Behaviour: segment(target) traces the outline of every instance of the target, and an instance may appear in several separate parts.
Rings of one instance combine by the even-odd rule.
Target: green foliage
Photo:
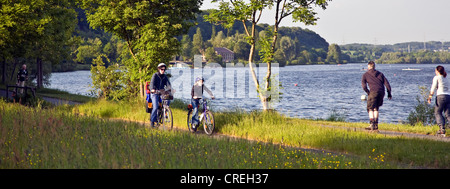
[[[192,45],[192,49],[191,56],[193,56],[199,54],[203,54],[204,50],[204,43],[202,33],[200,28],[197,28],[196,33],[193,37]]]
[[[69,0],[21,0],[19,1],[1,1],[0,16],[1,23],[0,24],[0,56],[7,64],[11,64],[18,59],[25,59],[30,69],[38,62],[39,66],[45,68],[47,64],[57,65],[64,60],[70,59],[71,46],[77,41],[72,37],[76,24],[76,14],[73,1]],[[37,74],[37,86],[41,87],[50,74],[51,69],[41,69]]]
[[[411,111],[407,119],[408,123],[412,125],[421,125],[425,126],[435,124],[434,106],[429,104],[428,104],[427,100],[429,92],[425,86],[419,86],[420,95],[417,95],[416,99],[417,101],[417,105],[413,108],[416,108],[412,111]]]
[[[275,34],[274,35],[273,30],[271,26],[270,26],[262,33],[262,37],[260,33],[260,37],[258,42],[260,43],[259,57],[260,55],[262,62],[269,63],[273,62],[275,52],[273,52],[272,47],[272,40]]]
[[[360,158],[341,154],[327,153],[320,151],[307,150],[270,143],[253,142],[243,139],[233,139],[210,137],[179,131],[166,132],[155,129],[149,129],[140,123],[127,121],[98,119],[92,116],[80,116],[77,111],[70,114],[70,110],[76,110],[76,108],[62,106],[51,109],[33,109],[6,103],[0,100],[0,125],[0,134],[2,141],[0,145],[1,160],[0,169],[140,169],[144,168],[161,169],[238,169],[298,169],[302,168],[313,169],[341,169],[364,168],[389,168],[393,165],[365,157]],[[264,117],[259,113],[251,115],[252,119],[259,119]]]
[[[333,122],[290,118],[276,112],[266,111],[268,112],[256,111],[248,112],[236,110],[224,112],[214,112],[216,127],[218,133],[264,142],[300,147],[315,148],[351,154],[351,157],[361,157],[366,166],[383,167],[390,161],[401,167],[403,165],[425,167],[446,168],[450,167],[450,162],[448,158],[448,142],[412,138],[369,133],[360,130],[367,127],[367,123]],[[144,122],[148,125],[149,114],[145,112],[141,101],[115,102],[102,100],[76,106],[76,112],[95,117],[100,116],[105,119],[107,116]],[[400,132],[422,133],[423,134],[436,132],[437,127],[417,127],[400,124],[380,124],[379,129]],[[186,106],[181,103],[180,109],[173,107],[174,127],[181,129],[186,129],[186,117],[187,113]],[[229,159],[235,159],[239,157],[231,155]],[[178,136],[184,133],[177,133]]]
[[[220,63],[218,64],[222,63],[222,56],[217,54],[216,53],[214,48],[212,47],[210,47],[206,49],[205,54],[205,59],[206,59],[208,63]]]
[[[341,56],[341,51],[340,47],[336,44],[331,44],[328,52],[326,61],[330,63],[334,63],[337,64],[342,63]]]
[[[277,33],[280,39],[276,42],[276,46],[275,50],[273,60],[283,66],[289,61],[291,65],[302,64],[311,64],[325,61],[327,57],[327,53],[329,44],[324,39],[314,32],[310,30],[297,27],[280,27]],[[235,53],[235,62],[247,62],[251,47],[247,38],[246,32],[241,21],[239,20],[230,21],[229,26],[222,26],[226,19],[214,19],[212,13],[221,14],[224,13],[216,13],[217,10],[209,10],[201,13],[196,21],[198,23],[196,27],[192,27],[188,34],[191,38],[200,30],[203,39],[204,49],[211,47],[225,47],[231,50]],[[270,29],[273,37],[273,25],[263,24],[259,24],[255,26],[256,33],[255,38],[256,42],[255,47],[255,55],[254,60],[258,62],[265,62],[262,52],[269,53],[263,49],[263,39],[268,40],[266,46],[272,41],[271,35],[267,33]],[[280,49],[281,39],[289,41],[290,45],[288,49]],[[192,55],[183,58],[186,60],[192,59]],[[309,56],[304,55],[303,51],[307,51]],[[189,41],[185,41],[181,43],[188,45]],[[199,53],[198,48],[195,48],[195,52]],[[213,38],[213,32],[217,34]],[[205,21],[212,21],[212,24]],[[251,22],[246,22],[247,26]]]
[[[76,54],[76,56],[75,61],[78,62],[85,64],[89,63],[90,64],[94,58],[98,57],[102,51],[102,41],[98,38],[93,39],[89,39],[86,41],[83,40],[74,53]]]
[[[119,68],[117,64],[110,64],[107,68],[103,60],[109,63],[109,59],[105,55],[101,55],[94,59],[93,64],[91,68],[91,72],[92,84],[93,92],[97,92],[98,97],[110,99],[115,100],[120,100],[126,97],[127,95],[123,89],[126,87],[124,81],[125,77],[123,72]]]
[[[81,7],[85,9],[87,14],[87,19],[93,28],[100,28],[117,36],[122,40],[126,41],[127,47],[133,59],[132,61],[128,60],[123,60],[128,70],[124,73],[130,74],[128,77],[132,82],[128,84],[136,84],[142,86],[144,80],[148,80],[156,69],[156,65],[162,62],[168,62],[173,56],[179,52],[180,43],[174,38],[188,31],[187,30],[193,23],[188,21],[195,18],[195,14],[199,12],[200,0],[186,0],[168,1],[162,0],[148,1],[132,0],[134,1],[120,0],[109,1],[103,0],[82,0]]]
[[[417,52],[413,52],[409,53],[401,52],[384,52],[376,62],[379,63],[393,64],[400,63],[409,63],[426,64],[431,63],[435,64],[444,63],[450,63],[450,52],[440,52],[424,51],[421,51]]]

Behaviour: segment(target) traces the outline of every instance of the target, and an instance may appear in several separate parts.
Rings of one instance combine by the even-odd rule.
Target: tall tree
[[[270,37],[272,38],[270,48],[266,45],[263,45],[262,53],[263,61],[268,64],[267,69],[267,74],[265,77],[265,89],[270,92],[271,80],[271,74],[272,62],[274,58],[275,51],[275,47],[277,43],[278,38],[279,26],[283,19],[289,16],[292,16],[294,22],[301,22],[307,25],[315,25],[318,18],[316,16],[317,13],[314,11],[313,6],[319,7],[326,10],[327,2],[332,0],[273,0],[269,3],[268,7],[275,7],[274,22],[272,32],[268,32],[269,36],[262,39],[267,41],[265,42],[261,42],[267,44]],[[263,99],[267,101],[271,99]]]
[[[0,60],[2,63],[2,83],[6,83],[6,75],[7,61],[14,57],[15,57],[15,53],[19,54],[23,54],[23,49],[20,49],[18,45],[23,43],[25,39],[24,34],[28,29],[33,30],[33,28],[27,26],[34,25],[33,22],[38,22],[34,19],[27,19],[30,17],[26,17],[30,10],[30,6],[24,3],[20,2],[13,2],[5,0],[0,0],[0,52]],[[42,22],[43,25],[47,22]],[[39,28],[34,28],[35,31]]]
[[[236,20],[242,23],[247,35],[248,42],[251,46],[249,56],[249,65],[250,71],[264,109],[265,110],[269,109],[269,102],[271,99],[271,95],[270,88],[271,84],[270,80],[271,76],[271,65],[275,52],[275,46],[277,41],[279,25],[284,18],[292,15],[294,21],[296,22],[300,21],[306,24],[314,24],[317,19],[315,16],[316,14],[311,6],[318,6],[325,9],[328,0],[244,0],[232,0],[228,1],[220,1],[219,8],[218,10],[211,10],[209,15],[204,18],[210,22],[220,24],[227,28],[231,28]],[[263,62],[267,63],[267,74],[265,77],[265,84],[262,88],[256,77],[254,69],[252,65],[254,58],[256,39],[256,26],[259,21],[264,9],[275,7],[275,23],[272,30],[265,33],[267,35],[260,39],[261,47],[260,55],[262,55]],[[218,0],[214,0],[211,2],[218,2]]]
[[[261,90],[260,85],[258,80],[253,66],[254,62],[255,47],[256,41],[256,26],[260,19],[263,12],[264,8],[268,6],[269,0],[251,0],[250,2],[243,0],[230,0],[229,2],[221,1],[219,5],[219,10],[211,10],[209,15],[204,16],[206,17],[204,18],[210,22],[220,24],[226,28],[232,28],[235,21],[241,22],[245,30],[245,33],[247,37],[247,41],[250,45],[250,50],[248,59],[249,67],[251,74],[260,98],[262,102],[264,110],[268,109],[267,98]],[[218,2],[218,0],[214,0],[211,2]]]
[[[196,32],[197,33],[193,35],[193,40],[192,44],[193,46],[192,51],[192,55],[195,55],[199,53],[203,55],[205,51],[204,49],[204,45],[202,33],[200,28],[197,28]]]
[[[186,34],[182,36],[181,45],[181,56],[183,56],[183,59],[186,60],[191,59],[192,57],[191,50],[192,52],[192,46],[193,48],[192,42],[189,36],[189,35]]]
[[[334,63],[338,64],[342,62],[341,57],[341,51],[340,47],[336,44],[331,44],[328,51],[326,61],[329,63]]]
[[[81,0],[81,5],[86,11],[87,19],[93,28],[100,28],[112,33],[117,36],[126,41],[128,49],[133,58],[133,61],[125,61],[132,80],[139,86],[140,92],[140,96],[144,97],[143,82],[151,79],[151,75],[156,69],[156,65],[162,62],[168,62],[179,50],[180,44],[175,37],[187,32],[188,28],[194,24],[189,21],[194,19],[196,13],[199,13],[199,8],[201,4],[202,0],[101,0]]]
[[[3,24],[0,24],[0,47],[3,57],[10,58],[24,57],[36,59],[37,65],[37,84],[39,88],[43,86],[43,62],[49,62],[53,64],[58,64],[63,60],[69,58],[69,53],[72,40],[72,34],[76,25],[76,13],[74,9],[74,2],[71,0],[22,0],[18,1],[2,1],[1,15]],[[2,51],[6,48],[8,50]]]

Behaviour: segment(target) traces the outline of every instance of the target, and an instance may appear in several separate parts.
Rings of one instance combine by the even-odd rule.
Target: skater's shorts
[[[369,110],[376,111],[380,110],[379,109],[383,104],[383,99],[385,94],[383,90],[383,92],[378,92],[374,91],[373,93],[372,90],[369,94],[367,102],[367,110],[369,113]]]

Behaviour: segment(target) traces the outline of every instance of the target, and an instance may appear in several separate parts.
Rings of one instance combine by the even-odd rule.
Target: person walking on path
[[[24,87],[25,85],[25,83],[28,79],[28,73],[26,64],[23,64],[21,69],[19,71],[17,75],[17,86]],[[21,95],[22,94],[24,90],[22,87],[20,90]]]
[[[445,129],[446,120],[442,114],[444,111],[446,119],[450,119],[450,81],[447,77],[446,78],[447,74],[444,68],[444,67],[440,65],[436,67],[435,72],[436,76],[433,79],[432,85],[428,99],[428,103],[431,104],[431,100],[435,91],[437,91],[436,93],[435,110],[435,115],[436,121],[439,127],[439,131],[436,133],[439,135],[445,135],[446,132]]]
[[[375,69],[375,64],[372,60],[368,64],[368,70],[363,74],[361,83],[364,91],[368,94],[367,105],[367,109],[369,116],[370,122],[370,126],[365,129],[374,131],[378,130],[379,109],[383,104],[383,99],[385,95],[385,86],[388,94],[388,99],[391,100],[392,98],[391,91],[391,87],[389,83],[384,74],[380,72]]]

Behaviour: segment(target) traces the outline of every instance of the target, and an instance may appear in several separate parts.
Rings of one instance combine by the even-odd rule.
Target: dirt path
[[[393,136],[397,136],[401,137],[402,136],[411,138],[415,138],[432,140],[448,142],[450,142],[450,137],[444,137],[433,135],[429,135],[413,133],[399,132],[395,131],[379,130],[377,134],[381,134],[386,136],[388,135]],[[351,131],[358,131],[371,132],[369,131],[368,131],[363,128],[349,127],[341,126],[337,126],[325,125],[321,124],[317,126],[319,126],[332,128],[341,129],[345,129]]]
[[[71,101],[55,98],[47,97],[43,97],[41,98],[55,105],[62,105],[66,104],[71,105],[81,104],[82,103]],[[6,97],[6,90],[2,89],[0,89],[0,96]],[[12,93],[10,90],[8,95],[9,99],[12,99]]]

